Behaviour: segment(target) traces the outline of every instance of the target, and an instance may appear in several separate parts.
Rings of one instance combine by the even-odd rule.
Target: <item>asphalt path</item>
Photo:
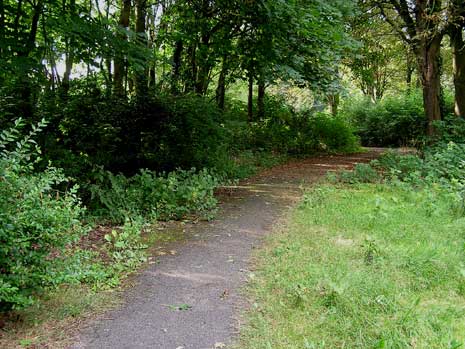
[[[355,163],[366,162],[378,156],[382,149],[372,149],[366,153],[344,156],[324,156],[292,162],[263,172],[258,176],[235,187],[225,189],[217,218],[211,222],[200,223],[189,228],[188,238],[169,247],[174,251],[158,258],[157,263],[151,264],[135,278],[135,286],[125,292],[123,305],[86,325],[80,332],[71,348],[122,349],[152,348],[169,349],[204,349],[229,348],[236,338],[243,320],[241,315],[248,305],[243,290],[248,280],[253,277],[251,258],[254,249],[259,248],[265,236],[271,232],[273,225],[286,214],[299,198],[304,188],[322,178],[327,172],[351,168]]]

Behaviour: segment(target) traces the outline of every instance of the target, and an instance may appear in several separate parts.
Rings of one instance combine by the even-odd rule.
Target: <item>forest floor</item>
[[[365,153],[341,156],[324,156],[292,161],[263,172],[257,176],[230,188],[223,188],[220,194],[220,210],[214,221],[185,224],[181,241],[163,246],[163,250],[153,251],[152,263],[133,280],[135,285],[125,291],[122,305],[91,321],[80,330],[70,348],[129,348],[200,349],[227,348],[232,342],[243,320],[240,314],[248,305],[242,294],[243,286],[255,276],[251,270],[251,252],[261,245],[263,239],[277,221],[283,218],[300,197],[304,188],[323,178],[327,172],[349,169],[357,163],[367,162],[379,156],[383,149],[371,149]]]

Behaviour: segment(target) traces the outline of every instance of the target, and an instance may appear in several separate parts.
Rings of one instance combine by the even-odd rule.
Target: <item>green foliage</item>
[[[346,105],[342,113],[351,121],[360,137],[362,144],[366,146],[393,146],[414,145],[423,140],[426,128],[426,121],[423,109],[422,98],[419,91],[412,91],[408,94],[399,94],[395,96],[387,97],[377,103],[373,103],[368,99],[355,100]]]
[[[433,147],[426,149],[422,158],[415,155],[402,155],[391,152],[386,153],[377,160],[373,162],[373,165],[387,174],[392,179],[399,179],[405,182],[417,185],[425,185],[430,186],[436,184],[454,190],[459,187],[465,185],[465,144],[451,143],[441,143]]]
[[[142,263],[146,261],[146,255],[144,250],[148,247],[141,242],[141,232],[143,227],[142,220],[143,219],[137,218],[132,220],[126,219],[124,226],[119,230],[112,230],[110,234],[105,235],[105,239],[109,244],[109,253],[112,260],[112,268],[118,272],[117,275],[124,271],[133,271]]]
[[[21,136],[20,129],[25,125],[20,118],[12,129],[3,131],[0,135],[0,195],[3,199],[0,203],[0,289],[0,310],[22,307],[31,303],[36,292],[50,284],[48,275],[54,259],[53,255],[60,254],[67,245],[75,241],[82,232],[79,219],[83,210],[76,195],[76,186],[65,192],[58,191],[59,187],[67,183],[67,179],[59,168],[48,167],[42,172],[34,173],[33,168],[38,159],[39,150],[33,139],[47,124],[43,121],[36,126],[25,136]]]
[[[435,123],[436,133],[433,137],[433,141],[440,142],[444,143],[445,142],[465,143],[465,118],[459,117],[450,114],[442,120]]]
[[[117,175],[102,171],[97,178],[97,183],[91,186],[92,198],[92,205],[97,212],[115,222],[122,222],[133,217],[140,216],[150,219],[178,219],[190,214],[198,214],[209,217],[217,202],[213,195],[214,190],[220,183],[219,179],[212,173],[206,169],[199,171],[192,169],[188,171],[179,170],[165,174],[158,175],[154,172],[147,170],[141,170],[139,174],[128,178],[121,174]]]
[[[298,155],[306,155],[318,152],[332,152],[349,153],[359,150],[358,140],[349,124],[342,118],[323,113],[315,113],[310,111],[296,112],[280,98],[274,97],[268,97],[265,102],[265,118],[253,121],[250,125],[236,121],[226,124],[226,128],[232,130],[232,141],[237,149],[239,144],[247,148],[268,150],[283,154]],[[236,113],[240,113],[236,104],[235,109]],[[243,139],[241,143],[239,137]]]
[[[162,159],[159,167],[172,169],[180,167],[184,169],[194,167],[199,168],[208,167],[213,168],[218,158],[222,156],[226,151],[224,145],[226,141],[225,137],[224,130],[221,126],[222,119],[221,112],[217,105],[210,101],[206,98],[194,95],[179,97],[165,97],[161,99],[161,103],[170,115],[167,121],[158,132],[160,138],[160,142],[150,146],[156,146],[162,151],[158,154],[154,154],[155,157]]]
[[[368,164],[357,164],[352,171],[344,171],[340,173],[339,178],[341,182],[353,184],[358,183],[374,183],[380,181],[380,177],[377,171],[373,167]]]

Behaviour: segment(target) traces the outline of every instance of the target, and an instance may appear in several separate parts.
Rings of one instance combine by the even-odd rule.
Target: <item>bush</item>
[[[439,188],[444,191],[453,194],[453,199],[461,205],[465,203],[465,144],[450,143],[442,143],[426,149],[422,157],[415,155],[402,155],[392,151],[384,154],[377,160],[372,161],[371,165],[358,165],[354,171],[342,173],[337,179],[342,181],[351,183],[366,182],[372,182],[372,175],[376,170],[381,174],[389,181],[394,183],[399,182],[404,183],[409,186],[420,187]]]
[[[215,103],[206,98],[194,95],[180,96],[152,96],[142,101],[138,100],[126,101],[106,97],[95,87],[86,87],[81,89],[76,88],[61,109],[47,111],[47,115],[57,120],[48,130],[50,135],[43,140],[47,150],[46,157],[62,166],[69,175],[88,181],[85,174],[90,172],[94,166],[101,166],[116,173],[122,172],[126,175],[134,175],[141,167],[163,171],[171,171],[177,168],[195,168],[213,167],[217,158],[226,150],[225,131],[222,125],[222,114]]]
[[[208,218],[217,203],[213,192],[220,182],[218,178],[208,170],[202,170],[198,172],[194,169],[188,171],[178,170],[166,175],[162,173],[158,175],[154,172],[147,170],[141,170],[139,174],[128,178],[121,174],[115,175],[110,172],[102,171],[97,179],[97,183],[91,186],[92,198],[91,204],[97,212],[110,218],[115,222],[123,222],[130,217],[141,216],[151,220],[157,218],[162,220],[173,219],[178,219],[190,214],[201,214]]]
[[[435,123],[436,130],[436,134],[433,138],[433,142],[437,142],[446,143],[450,142],[461,143],[465,143],[465,118],[460,117],[456,117],[455,115],[450,114],[442,120]]]
[[[0,198],[0,265],[0,310],[22,307],[31,303],[36,293],[49,284],[49,270],[53,263],[53,255],[60,254],[64,247],[77,239],[82,231],[79,218],[83,210],[76,195],[76,187],[66,192],[59,192],[57,188],[66,184],[67,180],[60,169],[49,167],[38,173],[33,172],[34,165],[38,160],[39,151],[33,139],[45,125],[45,121],[35,126],[27,136],[21,138],[19,130],[23,127],[22,120],[17,120],[13,129],[3,131],[0,135]]]
[[[354,100],[343,109],[342,114],[352,122],[355,127],[356,134],[360,136],[361,141],[364,146],[395,146],[414,145],[423,140],[426,128],[426,120],[423,108],[422,97],[420,91],[413,91],[409,94],[401,94],[394,96],[387,97],[381,101],[375,104],[368,99]]]

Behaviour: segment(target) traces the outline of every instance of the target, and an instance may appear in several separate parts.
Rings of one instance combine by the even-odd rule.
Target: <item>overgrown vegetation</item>
[[[300,1],[112,0],[48,0],[26,1],[0,0],[0,129],[0,218],[0,312],[23,309],[58,287],[74,285],[91,290],[111,288],[146,261],[144,235],[150,235],[156,222],[174,219],[212,219],[216,206],[215,189],[291,158],[321,153],[346,153],[360,151],[360,144],[371,146],[417,146],[422,155],[401,157],[390,153],[371,165],[363,165],[332,179],[347,184],[375,183],[375,189],[385,185],[398,196],[404,191],[419,198],[428,191],[455,204],[457,215],[464,197],[463,158],[465,94],[464,51],[465,5],[460,1],[429,2],[400,0]],[[365,243],[370,252],[365,259],[373,260],[379,249],[372,240]]]
[[[15,307],[22,307],[31,304],[34,293],[44,285],[53,281],[49,272],[53,259],[50,254],[61,254],[69,243],[75,242],[83,232],[79,219],[83,210],[76,195],[76,188],[71,188],[65,192],[58,191],[57,186],[66,183],[67,179],[58,168],[48,167],[41,173],[33,173],[33,164],[37,162],[40,150],[33,139],[46,124],[42,122],[32,129],[24,138],[20,136],[19,129],[24,125],[20,118],[13,128],[0,133],[0,195],[2,199],[0,205],[0,271],[0,311]]]

